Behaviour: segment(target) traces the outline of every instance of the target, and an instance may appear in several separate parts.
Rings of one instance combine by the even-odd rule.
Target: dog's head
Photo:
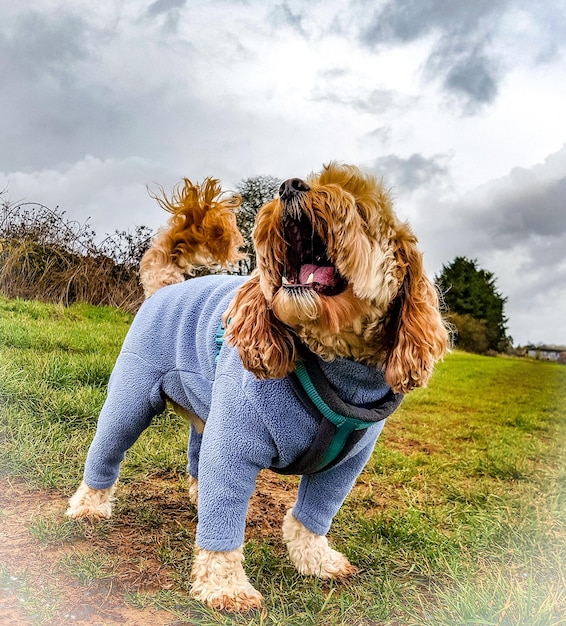
[[[241,289],[226,315],[231,318],[227,334],[229,341],[238,348],[245,367],[261,378],[283,377],[293,370],[298,357],[297,340],[303,343],[312,351],[328,361],[338,357],[347,357],[385,370],[387,383],[396,391],[406,392],[427,382],[434,365],[447,349],[448,336],[441,318],[436,290],[424,272],[421,255],[416,246],[417,241],[407,224],[399,222],[393,211],[390,197],[379,182],[352,166],[329,164],[321,173],[306,180],[290,179],[281,184],[278,198],[264,205],[258,213],[254,233],[258,271]]]

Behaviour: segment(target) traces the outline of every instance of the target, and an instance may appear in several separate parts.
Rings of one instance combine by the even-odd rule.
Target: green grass
[[[105,579],[114,578],[119,560],[119,556],[110,556],[96,549],[81,553],[68,553],[61,559],[60,564],[61,569],[70,574],[86,586],[96,581]]]
[[[43,584],[39,586],[30,582],[27,572],[18,573],[18,575],[14,575],[7,567],[0,563],[0,590],[17,596],[23,612],[28,619],[30,624],[36,625],[47,623],[51,620],[56,617],[58,610],[58,594],[56,589],[51,585],[47,585]]]
[[[0,298],[0,472],[23,477],[35,486],[58,488],[75,484],[82,472],[81,468],[98,415],[104,401],[108,379],[131,319],[129,315],[112,308],[76,305],[66,308],[51,305]],[[159,433],[149,430],[132,455],[128,468],[134,471],[146,463],[148,468],[169,468],[175,462],[180,470],[184,465],[183,455],[186,445],[177,419],[167,414],[155,422],[161,425]],[[159,444],[164,431],[168,441],[177,440],[177,449]]]
[[[267,611],[246,617],[231,617],[204,609],[187,596],[195,515],[188,508],[171,529],[170,517],[142,488],[150,476],[163,481],[162,489],[182,488],[188,426],[170,412],[157,419],[126,456],[121,479],[126,489],[116,506],[118,514],[152,540],[152,554],[173,572],[174,588],[152,593],[128,592],[129,601],[140,606],[165,607],[180,618],[204,624],[337,625],[435,625],[549,626],[566,623],[566,457],[566,366],[521,359],[483,357],[456,352],[440,364],[429,388],[411,393],[388,423],[371,460],[333,524],[330,540],[360,568],[360,575],[345,583],[327,583],[299,576],[288,563],[280,538],[246,542],[247,573],[266,598]],[[131,318],[115,310],[85,306],[61,307],[0,299],[0,472],[22,478],[33,488],[55,488],[69,495],[81,477],[83,461],[105,396],[106,383]],[[104,523],[99,531],[84,530],[63,518],[36,518],[30,531],[42,542],[71,545],[79,533],[111,533],[114,521]],[[112,575],[115,562],[97,548],[78,557],[74,552],[60,565],[81,580]]]

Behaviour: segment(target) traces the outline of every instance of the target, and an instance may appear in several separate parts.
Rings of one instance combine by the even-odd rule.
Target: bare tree
[[[256,259],[252,236],[253,228],[258,210],[267,202],[276,197],[281,181],[271,176],[260,175],[242,180],[237,186],[237,190],[243,200],[237,214],[237,224],[241,231],[244,238],[244,243],[243,250],[249,257],[245,260],[240,262],[240,274],[250,274],[256,266]]]

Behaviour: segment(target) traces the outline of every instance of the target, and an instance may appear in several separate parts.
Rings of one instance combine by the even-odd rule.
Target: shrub
[[[139,227],[133,232],[117,232],[100,243],[96,244],[96,235],[89,225],[67,219],[66,214],[37,203],[24,203],[12,204],[4,200],[0,206],[0,292],[9,297],[31,299],[68,305],[74,302],[85,302],[97,305],[109,305],[118,307],[129,312],[135,312],[143,300],[143,293],[138,280],[138,262],[150,243],[151,233],[147,227]]]
[[[464,314],[450,313],[447,317],[456,329],[456,344],[458,348],[468,352],[483,354],[487,353],[490,344],[487,323],[483,320],[478,320],[469,314]]]

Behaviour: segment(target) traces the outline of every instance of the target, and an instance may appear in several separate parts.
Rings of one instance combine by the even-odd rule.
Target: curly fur
[[[284,518],[282,530],[283,539],[287,546],[289,557],[298,572],[302,574],[315,576],[325,579],[349,577],[357,572],[356,568],[350,564],[346,557],[329,546],[327,538],[313,533],[307,529],[292,516],[292,509],[289,509]]]
[[[295,342],[300,339],[312,352],[329,361],[337,357],[348,357],[369,365],[385,368],[387,382],[396,391],[404,393],[426,385],[436,361],[444,355],[448,344],[448,335],[440,313],[438,295],[432,283],[425,273],[416,238],[407,224],[399,222],[393,211],[391,201],[382,184],[354,167],[329,164],[320,175],[306,179],[311,190],[297,198],[294,210],[306,214],[317,234],[325,241],[330,259],[348,286],[338,295],[322,295],[313,290],[298,294],[282,286],[288,246],[281,224],[288,207],[278,199],[268,203],[258,213],[254,234],[259,271],[244,288],[246,293],[235,299],[225,317],[231,317],[228,338],[239,350],[245,366],[261,378],[281,377],[294,370],[297,354]],[[257,332],[249,319],[262,319],[262,332]]]
[[[160,230],[154,239],[150,248],[144,255],[140,264],[140,272],[145,294],[147,298],[164,285],[181,282],[188,276],[193,275],[196,267],[233,264],[245,256],[237,251],[243,243],[243,239],[237,227],[234,211],[240,204],[240,197],[232,196],[222,199],[220,186],[217,180],[208,177],[201,185],[196,185],[186,178],[183,184],[176,187],[170,199],[161,189],[161,196],[153,196],[163,209],[172,214],[165,228]]]
[[[242,547],[225,553],[205,550],[195,547],[195,555],[191,575],[192,588],[191,595],[196,599],[209,605],[211,608],[233,612],[244,612],[261,607],[263,598],[261,594],[250,584],[243,567],[244,556]]]
[[[405,393],[427,384],[435,363],[447,350],[449,337],[439,310],[439,296],[424,270],[422,256],[410,227],[396,218],[389,195],[381,183],[353,166],[331,163],[305,181],[292,179],[283,184],[280,197],[265,204],[257,215],[254,237],[258,269],[238,291],[223,319],[228,322],[226,338],[237,349],[244,367],[261,379],[280,378],[294,370],[301,344],[327,361],[343,356],[385,370],[386,381],[394,391]],[[172,215],[166,228],[160,231],[141,261],[140,276],[147,297],[164,285],[180,282],[200,265],[230,265],[243,257],[238,250],[243,240],[237,228],[234,212],[240,201],[235,197],[222,197],[219,182],[212,178],[197,186],[186,178],[169,199],[164,193],[156,200]],[[193,596],[218,610],[245,611],[261,606],[262,598],[245,576],[242,548],[226,552],[212,552],[197,547],[191,575]],[[357,571],[344,556],[330,547],[326,537],[313,534],[288,511],[283,522],[283,536],[291,560],[300,573],[327,578],[350,576]],[[68,516],[102,518],[110,516],[115,485],[105,490],[93,490],[83,482],[69,502]],[[196,479],[189,478],[189,498],[196,506],[198,487]]]
[[[83,480],[75,493],[69,500],[69,504],[66,515],[75,519],[80,519],[84,518],[91,519],[107,519],[111,518],[113,498],[117,483],[108,488],[102,490],[90,488]]]

